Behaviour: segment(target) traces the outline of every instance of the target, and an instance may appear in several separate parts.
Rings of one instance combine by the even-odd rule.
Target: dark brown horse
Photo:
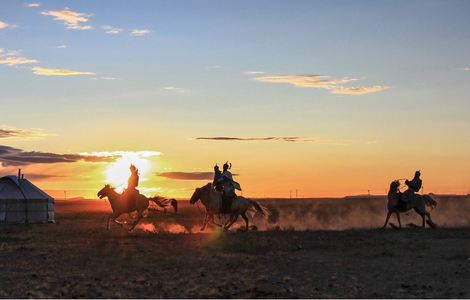
[[[145,195],[139,194],[136,199],[133,197],[123,197],[123,195],[116,192],[114,188],[107,184],[96,194],[100,199],[107,197],[111,205],[113,212],[108,218],[106,227],[108,231],[110,227],[110,219],[121,226],[124,224],[116,220],[119,216],[125,213],[131,213],[137,210],[137,219],[133,223],[129,231],[133,230],[135,227],[144,216],[144,212],[148,209],[149,205],[149,200],[153,202],[159,206],[165,209],[169,205],[168,202],[170,202],[170,204],[174,209],[176,214],[177,204],[176,200],[172,199],[171,201],[161,197],[157,197],[147,198]]]

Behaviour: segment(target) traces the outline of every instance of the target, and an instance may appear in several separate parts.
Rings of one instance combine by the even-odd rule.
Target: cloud
[[[111,77],[93,77],[89,79],[93,80],[116,80],[119,78]]]
[[[463,70],[466,71],[470,71],[470,67],[464,67]]]
[[[102,25],[102,29],[106,32],[104,33],[111,34],[118,34],[122,32],[123,30],[124,29],[114,27],[107,25],[103,26]]]
[[[249,75],[256,75],[265,74],[265,72],[261,71],[248,71],[244,72],[244,74]]]
[[[9,66],[13,66],[27,64],[31,64],[38,63],[39,61],[35,59],[31,59],[23,57],[9,56],[7,57],[3,57],[5,58],[0,57],[0,64],[4,64]]]
[[[130,34],[133,36],[142,36],[146,35],[150,33],[150,30],[148,29],[135,29],[133,30],[132,30]]]
[[[59,45],[55,47],[59,49],[63,49],[67,48],[67,45]]]
[[[87,72],[77,71],[65,69],[54,69],[39,67],[33,67],[32,69],[33,73],[37,75],[50,76],[64,76],[85,75],[95,75],[95,73],[91,72]]]
[[[289,84],[293,85],[297,87],[309,88],[330,89],[335,88],[338,84],[342,84],[347,83],[359,80],[354,78],[345,78],[337,80],[336,79],[332,79],[328,76],[320,75],[306,74],[308,75],[291,75],[269,76],[255,77],[254,79],[261,82],[270,83],[280,83]]]
[[[26,3],[26,7],[30,8],[37,7],[41,6],[41,3],[35,2],[27,4]]]
[[[196,137],[195,140],[202,140],[225,141],[272,141],[295,142],[309,142],[319,144],[342,145],[350,144],[351,140],[329,140],[312,138],[304,137],[294,137],[296,136],[288,137],[271,136],[267,137],[236,137],[218,136],[213,137]]]
[[[132,156],[136,156],[144,158],[158,156],[162,153],[158,151],[152,151],[146,150],[148,151],[112,151],[90,152],[85,152],[79,153],[79,155],[93,157],[113,157]]]
[[[3,126],[5,127],[0,127],[0,139],[19,138],[35,138],[48,136],[49,135],[45,133],[40,129],[36,129],[30,130],[22,129],[7,127]]]
[[[90,25],[83,25],[88,22],[88,18],[92,16],[92,14],[85,13],[81,13],[73,11],[68,8],[62,9],[64,10],[50,11],[46,10],[41,12],[42,15],[50,16],[54,17],[54,20],[61,21],[63,22],[65,26],[69,29],[78,30],[88,30],[92,28]]]
[[[162,89],[168,91],[182,92],[186,92],[185,91],[183,88],[171,86],[165,86],[167,87],[163,87]]]
[[[108,162],[113,161],[118,157],[105,157],[89,155],[71,154],[60,154],[47,152],[31,151],[24,151],[24,150],[8,146],[0,145],[0,163],[4,166],[14,166],[27,165],[37,163],[68,163],[81,161],[92,162]]]
[[[5,29],[9,28],[11,29],[16,28],[16,25],[14,24],[9,24],[5,22],[1,21],[0,22],[0,29]]]
[[[211,172],[162,172],[156,174],[157,176],[164,177],[169,179],[184,180],[212,180],[213,178],[213,173]]]
[[[157,176],[164,177],[169,179],[182,180],[212,180],[215,173],[211,172],[162,172],[160,173],[156,173]],[[234,176],[238,176],[240,174],[231,174]]]
[[[375,85],[377,86],[359,87],[339,87],[330,91],[334,94],[358,95],[366,94],[374,92],[376,92],[384,90],[388,88],[387,86],[379,85]]]
[[[255,77],[254,80],[261,82],[268,83],[289,84],[297,87],[306,88],[324,89],[336,94],[340,94],[357,95],[380,91],[389,87],[381,85],[366,87],[345,87],[342,85],[361,80],[357,78],[351,78],[333,79],[330,77],[325,75],[307,74],[301,75],[288,75],[266,76]]]

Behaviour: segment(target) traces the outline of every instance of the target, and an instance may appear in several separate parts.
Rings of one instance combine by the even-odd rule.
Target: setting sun
[[[109,167],[105,171],[106,182],[111,184],[115,186],[118,191],[122,191],[126,187],[128,178],[130,174],[129,168],[131,164],[135,165],[139,171],[140,179],[141,182],[146,180],[146,176],[151,167],[151,163],[149,159],[143,157],[137,153],[127,153],[119,158],[114,162],[109,164]]]

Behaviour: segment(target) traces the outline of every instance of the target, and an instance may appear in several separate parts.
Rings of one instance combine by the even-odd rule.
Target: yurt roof
[[[32,183],[28,180],[24,178],[19,178],[13,175],[14,176],[5,176],[0,179],[0,199],[53,199],[52,197],[37,187]]]

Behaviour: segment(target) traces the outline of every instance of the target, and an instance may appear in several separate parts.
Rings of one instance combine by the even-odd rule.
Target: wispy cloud
[[[164,177],[169,179],[184,180],[210,180],[214,177],[212,172],[162,172],[156,174],[157,176]]]
[[[93,80],[117,80],[117,78],[113,77],[93,77],[89,79]]]
[[[379,85],[374,85],[376,86],[356,87],[339,87],[332,90],[331,92],[335,94],[358,95],[367,94],[369,93],[376,92],[384,90],[388,88],[387,86]]]
[[[265,76],[255,77],[254,80],[261,82],[268,83],[289,84],[297,87],[306,88],[311,88],[328,90],[332,93],[339,94],[357,95],[380,91],[389,87],[382,85],[378,85],[367,87],[345,87],[342,85],[361,80],[357,78],[349,78],[347,77],[339,79],[334,79],[326,75],[308,74],[303,74],[301,75],[287,75]]]
[[[0,126],[0,139],[8,139],[15,138],[13,139],[22,138],[38,138],[48,136],[42,129],[22,129],[4,126]]]
[[[33,151],[25,151],[21,149],[8,146],[0,145],[0,163],[4,166],[14,166],[34,164],[63,163],[69,163],[81,161],[92,162],[109,162],[113,161],[118,157],[111,157],[89,156],[77,154],[60,154],[47,152]]]
[[[261,82],[270,83],[281,83],[293,85],[297,87],[309,88],[328,89],[333,89],[338,85],[360,80],[355,78],[331,79],[329,76],[321,75],[305,74],[307,75],[289,75],[269,76],[255,77],[254,79]]]
[[[98,163],[113,162],[120,158],[125,156],[128,157],[151,157],[160,155],[160,152],[154,151],[139,151],[133,152],[123,151],[101,152],[91,152],[68,154],[64,154],[36,151],[25,151],[25,150],[4,145],[0,145],[0,162],[4,167],[9,166],[14,166],[36,164],[70,163],[78,162],[82,161],[83,162]]]
[[[249,75],[258,75],[265,74],[265,72],[261,71],[245,71],[244,74]]]
[[[0,29],[5,29],[9,28],[12,29],[16,27],[17,26],[13,24],[9,24],[0,20]]]
[[[54,21],[55,20],[63,22],[66,27],[70,29],[77,30],[88,30],[93,28],[89,25],[85,25],[88,21],[92,14],[75,12],[68,8],[64,8],[66,9],[53,11],[54,10],[46,10],[41,12],[42,16],[43,15],[54,17]]]
[[[2,58],[0,55],[0,64],[4,64],[9,66],[13,66],[27,64],[31,64],[38,63],[39,61],[35,59],[28,59],[30,58],[12,56],[4,57]]]
[[[470,71],[470,67],[464,67],[463,70],[466,71]]]
[[[29,3],[25,5],[25,6],[29,8],[40,7],[41,5],[41,3],[35,2],[31,3]]]
[[[148,29],[133,29],[130,34],[133,36],[144,36],[150,33],[151,31]]]
[[[352,141],[348,140],[330,140],[320,139],[307,137],[287,136],[289,137],[281,136],[255,137],[238,137],[218,136],[213,137],[196,137],[195,140],[201,140],[224,141],[272,141],[295,142],[309,142],[319,144],[328,144],[343,145],[348,144]]]
[[[67,48],[67,45],[59,45],[55,47],[59,49],[63,49]]]
[[[166,91],[182,92],[185,92],[185,89],[178,87],[171,86],[168,86],[161,88]]]
[[[111,34],[118,34],[122,32],[123,30],[124,29],[114,27],[107,25],[103,26],[102,25],[102,29],[106,32],[104,33]]]
[[[86,75],[95,75],[95,73],[91,72],[87,72],[79,71],[64,69],[54,69],[39,67],[33,67],[32,69],[34,74],[38,75],[47,76],[65,76]]]

